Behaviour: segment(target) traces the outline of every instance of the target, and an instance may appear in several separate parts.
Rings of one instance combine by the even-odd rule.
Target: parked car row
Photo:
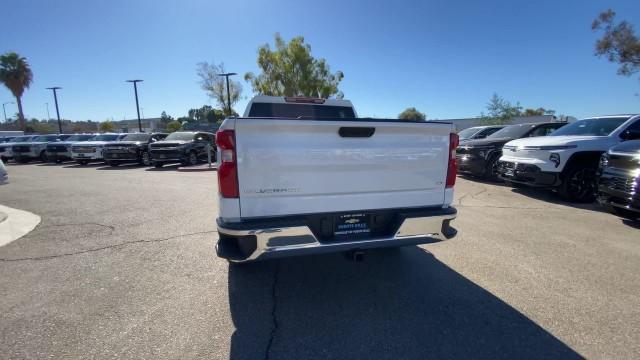
[[[0,142],[0,156],[3,162],[11,160],[20,163],[25,163],[35,160],[46,162],[60,163],[66,161],[74,161],[81,165],[98,162],[104,162],[111,166],[117,166],[123,163],[138,163],[142,165],[160,167],[169,163],[181,163],[185,165],[194,165],[201,161],[208,159],[208,152],[211,151],[212,161],[215,161],[215,134],[206,132],[176,132],[171,134],[161,133],[140,133],[120,134],[116,133],[86,134],[34,135],[11,137]]]
[[[529,124],[507,126],[484,139],[463,141],[457,149],[457,156],[460,172],[495,180],[500,179],[513,186],[525,186],[555,190],[563,199],[572,202],[592,202],[596,199],[610,211],[632,217],[640,217],[640,115],[616,115],[582,119],[569,124],[563,123]]]

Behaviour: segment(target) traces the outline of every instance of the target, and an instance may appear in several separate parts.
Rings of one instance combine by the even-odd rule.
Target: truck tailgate
[[[420,207],[443,204],[448,158],[450,123],[351,120],[346,121],[243,118],[236,120],[235,127],[240,197],[240,213],[242,218],[377,209]],[[369,129],[361,131],[353,128],[375,128],[374,133],[369,137],[361,135]]]

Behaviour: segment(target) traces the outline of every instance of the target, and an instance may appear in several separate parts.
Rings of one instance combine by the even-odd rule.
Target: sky
[[[605,114],[640,112],[640,82],[637,77],[624,77],[616,74],[617,66],[593,55],[597,35],[589,26],[598,13],[610,7],[617,12],[617,19],[629,20],[640,34],[640,1],[541,0],[431,1],[318,1],[112,0],[108,1],[88,0],[23,0],[4,3],[0,39],[0,52],[14,51],[27,58],[33,70],[35,80],[22,98],[26,117],[47,118],[46,102],[51,116],[55,118],[52,92],[46,87],[60,86],[58,98],[62,118],[76,120],[132,119],[137,117],[133,89],[126,79],[144,79],[138,87],[140,106],[145,117],[159,117],[163,110],[173,117],[185,116],[188,109],[215,104],[199,86],[195,65],[201,61],[224,62],[226,70],[243,74],[248,71],[259,72],[256,62],[258,46],[272,43],[276,31],[286,39],[302,35],[316,57],[325,58],[333,71],[340,70],[346,75],[340,85],[346,99],[351,100],[360,116],[395,117],[407,107],[415,107],[432,119],[472,117],[481,114],[493,92],[525,107],[554,109],[560,114],[582,117]],[[238,76],[243,85],[243,99],[234,107],[240,114],[253,93],[250,85]],[[2,86],[0,93],[0,102],[14,101],[11,93]],[[7,104],[7,113],[17,112],[15,104]]]

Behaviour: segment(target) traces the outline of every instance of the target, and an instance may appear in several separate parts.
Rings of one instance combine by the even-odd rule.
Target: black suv
[[[497,180],[497,167],[498,161],[502,154],[502,147],[508,142],[516,139],[528,137],[545,136],[566,124],[566,122],[551,122],[547,123],[532,123],[512,125],[503,128],[483,139],[463,141],[456,150],[456,156],[458,168],[458,172],[483,177],[490,180]]]
[[[640,140],[635,141],[629,141],[613,147],[601,156],[599,170],[598,168],[597,200],[602,205],[610,212],[626,217],[635,218],[640,218]]]
[[[103,156],[106,163],[111,166],[117,166],[122,163],[136,162],[142,165],[151,166],[151,159],[149,153],[149,145],[162,140],[166,138],[168,134],[164,133],[131,133],[123,137],[120,141],[106,144],[103,151]]]
[[[148,146],[152,164],[158,168],[167,163],[175,163],[179,162],[185,165],[196,165],[198,161],[207,159],[208,155],[208,151],[211,151],[211,160],[215,162],[215,134],[206,132],[175,132],[168,135],[164,140],[153,143]]]

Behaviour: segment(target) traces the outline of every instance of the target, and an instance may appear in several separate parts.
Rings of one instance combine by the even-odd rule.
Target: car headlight
[[[558,168],[560,164],[561,160],[560,159],[560,154],[556,153],[551,153],[549,157],[549,159],[553,164],[554,162],[555,167]]]

